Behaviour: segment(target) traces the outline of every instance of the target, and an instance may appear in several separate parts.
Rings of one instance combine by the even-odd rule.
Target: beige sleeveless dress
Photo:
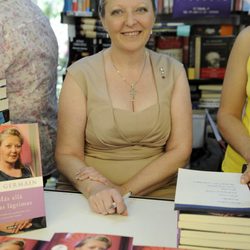
[[[139,112],[134,112],[113,108],[108,90],[108,85],[105,77],[104,60],[103,51],[92,56],[83,58],[72,65],[68,68],[68,73],[72,76],[86,96],[87,100],[87,122],[86,126],[85,159],[87,165],[95,168],[114,183],[119,185],[124,183],[155,159],[164,154],[166,141],[167,141],[171,131],[171,116],[170,112],[171,98],[172,93],[176,79],[180,73],[184,70],[182,64],[168,56],[149,51],[150,59],[155,79],[158,97],[157,103]],[[165,187],[150,194],[153,196],[162,196],[168,198],[169,190],[173,197],[173,189],[169,188],[170,182]]]

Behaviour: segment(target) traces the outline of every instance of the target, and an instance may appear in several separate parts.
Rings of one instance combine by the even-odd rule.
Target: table
[[[79,193],[58,192],[52,191],[45,191],[45,200],[47,224],[47,228],[40,229],[29,232],[18,234],[18,237],[43,240],[50,240],[55,232],[73,232],[111,234],[126,236],[131,236],[134,238],[133,243],[135,245],[170,247],[177,247],[177,213],[174,209],[174,203],[170,201],[138,198],[129,198],[126,202],[128,209],[129,216],[113,215],[100,215],[92,212],[89,207],[86,199]]]

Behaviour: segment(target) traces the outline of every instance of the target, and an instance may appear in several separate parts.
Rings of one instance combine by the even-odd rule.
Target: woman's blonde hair
[[[19,138],[21,145],[22,147],[24,140],[24,139],[22,135],[19,130],[13,127],[10,127],[5,129],[0,132],[0,145],[1,145],[5,138],[9,136],[15,136]],[[20,157],[19,157],[15,164],[15,168],[19,169],[23,167],[23,165],[21,161]]]
[[[96,236],[89,236],[85,238],[79,242],[75,245],[75,248],[79,248],[85,245],[88,241],[93,240],[101,241],[102,242],[106,243],[106,247],[107,245],[106,249],[110,248],[112,246],[112,242],[111,241],[108,237],[100,235],[100,236],[98,235]]]
[[[108,0],[99,0],[98,11],[99,16],[102,18],[106,17],[105,16],[105,8],[107,1]],[[152,2],[154,12],[156,13],[156,7],[155,0],[151,0]]]

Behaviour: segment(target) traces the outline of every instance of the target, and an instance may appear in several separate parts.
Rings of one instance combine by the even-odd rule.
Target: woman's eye
[[[148,11],[147,8],[143,7],[141,7],[137,9],[136,12],[140,13],[144,13]]]
[[[120,9],[116,9],[118,10],[113,10],[111,13],[112,16],[122,15],[123,13],[124,12]]]

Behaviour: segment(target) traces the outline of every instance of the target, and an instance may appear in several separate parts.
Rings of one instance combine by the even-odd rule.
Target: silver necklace
[[[112,56],[111,57],[111,61],[113,66],[115,70],[119,76],[123,81],[124,82],[130,86],[129,94],[131,99],[132,109],[134,112],[134,106],[135,98],[137,93],[136,88],[136,86],[140,80],[143,74],[145,68],[147,56],[146,52],[143,65],[141,71],[137,80],[132,82],[130,82],[124,77],[120,71],[115,65],[113,61]]]

